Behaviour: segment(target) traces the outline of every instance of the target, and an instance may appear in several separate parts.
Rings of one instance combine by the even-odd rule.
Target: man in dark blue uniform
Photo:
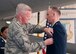
[[[52,7],[48,9],[47,14],[47,18],[48,24],[47,22],[47,27],[50,27],[51,28],[52,27],[54,32],[52,38],[54,39],[54,43],[52,45],[48,45],[47,47],[46,54],[66,54],[66,45],[67,41],[66,38],[67,40],[66,30],[65,29],[59,20],[61,13],[57,7]],[[46,37],[48,36],[49,39],[49,35],[47,35],[45,33],[44,40],[48,38]],[[51,26],[50,25],[51,23]]]

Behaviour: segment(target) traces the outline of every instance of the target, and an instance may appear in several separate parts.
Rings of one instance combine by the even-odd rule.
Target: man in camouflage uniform
[[[8,32],[8,38],[6,46],[6,54],[29,54],[29,52],[34,52],[38,51],[43,48],[47,45],[49,45],[53,44],[53,40],[54,39],[50,38],[44,41],[40,42],[31,42],[29,38],[30,34],[35,32],[38,33],[36,32],[41,32],[45,31],[47,33],[51,35],[50,31],[51,32],[53,32],[53,29],[41,27],[39,26],[29,24],[28,22],[31,17],[32,11],[31,9],[28,5],[21,3],[17,5],[16,12],[16,16],[13,20],[9,26],[9,32],[8,30],[9,34]]]

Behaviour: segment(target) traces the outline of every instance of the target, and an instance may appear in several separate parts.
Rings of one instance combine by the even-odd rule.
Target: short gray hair
[[[31,9],[31,7],[23,3],[19,3],[16,8],[16,15],[21,11],[26,11],[27,9]]]

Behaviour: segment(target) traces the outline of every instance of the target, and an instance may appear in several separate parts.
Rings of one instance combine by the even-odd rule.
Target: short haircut
[[[60,15],[61,15],[61,14],[60,10],[56,7],[50,7],[51,9],[55,11]]]
[[[8,26],[5,26],[1,28],[1,33],[3,33],[6,28],[7,30]]]
[[[27,9],[31,9],[31,7],[23,3],[19,3],[16,8],[16,13],[17,15],[20,11],[24,11],[25,10],[26,12]]]

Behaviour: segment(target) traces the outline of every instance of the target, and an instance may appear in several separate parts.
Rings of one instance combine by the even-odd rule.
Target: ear
[[[16,15],[16,17],[20,22],[22,18],[22,14],[20,13],[19,13]]]
[[[1,35],[2,35],[2,31],[0,34]]]

